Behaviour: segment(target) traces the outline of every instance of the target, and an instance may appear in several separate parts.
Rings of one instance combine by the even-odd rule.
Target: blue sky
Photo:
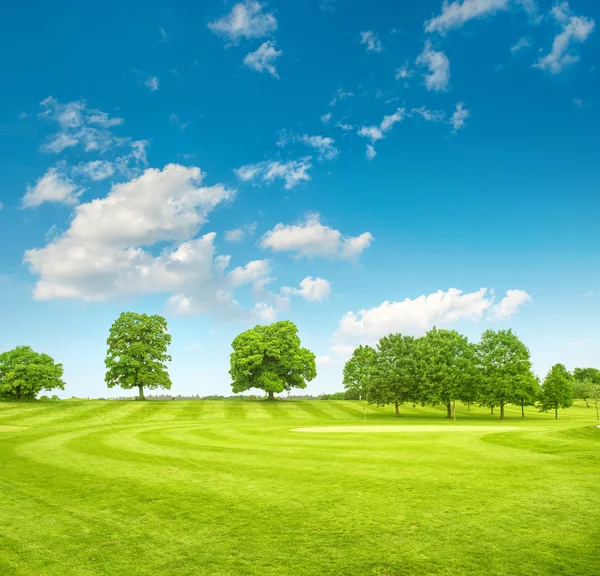
[[[0,318],[0,350],[26,343],[64,363],[67,396],[107,396],[102,374],[109,325],[124,309],[166,315],[173,336],[172,393],[229,393],[229,343],[238,332],[257,323],[289,318],[297,323],[303,343],[317,354],[319,375],[307,392],[339,391],[343,363],[354,346],[396,331],[419,335],[432,326],[457,328],[475,341],[485,328],[513,328],[531,349],[536,372],[543,376],[552,364],[599,366],[600,278],[598,208],[599,49],[597,29],[600,6],[590,0],[553,3],[542,0],[384,1],[317,0],[254,2],[108,2],[99,3],[57,2],[47,5],[16,3],[7,8],[0,37],[3,86],[0,111]]]

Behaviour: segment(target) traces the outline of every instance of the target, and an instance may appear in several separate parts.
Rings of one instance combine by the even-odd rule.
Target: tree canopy
[[[126,312],[121,314],[111,327],[107,341],[108,349],[105,361],[106,371],[105,380],[109,388],[119,386],[124,389],[131,389],[138,388],[140,401],[144,399],[144,388],[153,389],[161,388],[170,389],[171,383],[166,363],[172,359],[167,352],[171,339],[166,320],[162,316],[141,314]]]
[[[478,366],[481,371],[483,384],[483,397],[488,406],[500,406],[500,418],[504,419],[504,406],[509,403],[517,403],[522,405],[534,403],[536,396],[536,381],[531,369],[530,353],[528,349],[511,330],[500,330],[496,331],[488,329],[482,335],[477,351]]]
[[[62,379],[63,373],[63,364],[57,363],[47,354],[35,352],[30,346],[19,346],[14,349],[0,354],[0,400],[33,400],[42,391],[49,391],[55,389],[64,389],[65,384]]]
[[[351,358],[346,363],[343,370],[343,384],[347,391],[356,395],[363,400],[367,398],[368,387],[369,383],[369,372],[372,367],[376,353],[372,347],[359,345],[354,351]]]
[[[540,410],[545,412],[553,409],[555,412],[555,418],[558,418],[558,408],[566,408],[572,405],[573,401],[572,394],[572,376],[567,370],[563,364],[555,364],[548,373],[543,383],[540,396]]]
[[[315,355],[307,349],[302,347],[296,325],[290,321],[282,321],[264,326],[259,325],[238,335],[232,342],[233,351],[230,357],[230,374],[232,378],[232,389],[234,393],[244,392],[252,388],[261,389],[268,393],[269,399],[273,399],[275,394],[295,388],[305,389],[307,383],[316,377]]]

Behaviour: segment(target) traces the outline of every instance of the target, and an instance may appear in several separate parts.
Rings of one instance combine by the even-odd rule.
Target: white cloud
[[[28,250],[24,257],[32,273],[39,276],[34,292],[35,299],[74,298],[94,301],[146,294],[171,293],[168,302],[172,311],[178,313],[196,313],[204,311],[239,313],[239,307],[231,295],[234,283],[220,272],[228,265],[229,258],[214,255],[214,232],[195,238],[211,210],[231,198],[235,193],[221,185],[202,186],[203,175],[199,168],[169,164],[162,170],[149,168],[140,176],[128,182],[113,185],[107,196],[78,206],[67,231],[51,240],[44,247]],[[152,246],[159,252],[153,255]]]
[[[284,189],[292,189],[303,181],[311,180],[308,171],[312,166],[310,157],[305,157],[298,160],[294,160],[286,162],[274,161],[265,161],[260,163],[247,165],[241,167],[235,171],[239,178],[244,181],[255,181],[259,180],[266,183],[271,183],[276,179],[284,179]]]
[[[429,110],[423,106],[419,108],[413,108],[411,113],[421,116],[424,120],[428,121],[437,122],[442,121],[445,117],[445,112],[438,110]]]
[[[353,93],[349,91],[345,91],[344,89],[340,88],[339,87],[336,93],[336,94],[329,103],[329,105],[333,106],[334,105],[339,101],[345,99],[349,97],[353,97],[354,95]]]
[[[369,139],[372,143],[367,145],[366,152],[366,156],[367,160],[371,160],[375,158],[376,152],[373,145],[379,140],[384,138],[384,134],[390,130],[394,124],[403,120],[406,115],[406,110],[403,108],[397,108],[396,112],[390,115],[385,115],[379,126],[361,126],[357,132],[359,136]]]
[[[371,30],[360,33],[360,43],[366,46],[367,51],[381,52],[383,48],[382,44],[377,34]]]
[[[567,67],[579,61],[579,55],[572,49],[572,45],[576,43],[583,43],[594,30],[595,24],[593,19],[583,16],[572,16],[567,2],[563,2],[555,5],[552,9],[552,13],[555,19],[562,27],[562,32],[555,37],[553,43],[551,52],[537,61],[533,66],[557,75]]]
[[[371,144],[367,144],[366,151],[366,157],[369,161],[374,159],[377,153],[373,145]]]
[[[459,102],[456,106],[455,110],[452,115],[449,122],[453,127],[453,133],[456,133],[457,131],[465,126],[465,120],[470,116],[470,111],[464,108],[464,102]]]
[[[295,252],[298,257],[304,256],[308,257],[317,256],[340,259],[356,260],[366,248],[370,246],[374,238],[368,231],[356,237],[344,237],[340,232],[320,223],[320,218],[318,214],[308,214],[304,222],[292,225],[277,224],[273,229],[265,234],[261,240],[261,246],[278,252],[283,251]]]
[[[102,160],[94,160],[96,161],[83,162],[78,165],[74,170],[75,173],[81,174],[92,180],[97,181],[103,180],[112,176],[115,172],[115,167],[110,161]]]
[[[484,17],[498,11],[508,9],[510,3],[509,0],[468,0],[448,2],[448,0],[444,0],[442,7],[442,11],[440,15],[425,22],[425,32],[437,32],[444,34],[451,29],[461,27],[470,20]]]
[[[406,80],[411,77],[414,73],[414,71],[410,69],[408,63],[405,63],[404,65],[396,69],[395,75],[395,79],[398,80],[402,79]]]
[[[381,129],[377,126],[363,126],[357,131],[357,135],[370,139],[373,144],[384,137]]]
[[[327,159],[328,160],[333,160],[338,155],[339,151],[335,146],[335,142],[333,138],[320,136],[321,135],[313,136],[309,136],[306,134],[299,137],[298,140],[318,150],[319,152],[319,160]]]
[[[344,131],[350,131],[354,129],[355,128],[353,125],[346,123],[339,122],[334,125]]]
[[[320,119],[323,124],[328,124],[332,116],[332,114],[331,113],[327,113],[321,116],[320,115]]]
[[[159,81],[159,79],[155,76],[151,76],[153,77],[148,77],[144,82],[144,84],[151,92],[158,91],[160,86]]]
[[[510,48],[511,53],[514,55],[523,50],[531,47],[531,42],[527,36],[523,36],[513,45]]]
[[[317,356],[315,357],[315,361],[318,367],[322,366],[326,366],[330,365],[334,363],[334,361],[330,355],[320,355],[322,356]]]
[[[89,108],[85,100],[74,101],[63,104],[50,96],[39,103],[43,110],[38,116],[42,119],[57,124],[59,129],[41,149],[45,152],[60,153],[66,149],[77,146],[82,146],[86,152],[98,152],[102,153],[115,146],[119,146],[129,143],[131,139],[116,137],[110,129],[123,124],[123,119],[118,117],[111,117],[106,113],[96,109]]]
[[[55,167],[51,168],[38,180],[34,186],[28,186],[22,201],[23,208],[30,208],[37,207],[44,203],[57,203],[69,205],[73,205],[78,203],[78,197],[82,194],[84,190],[75,185],[64,173],[65,166],[63,162]]]
[[[262,12],[266,5],[254,0],[247,0],[234,5],[230,13],[217,20],[213,21],[208,24],[209,29],[215,33],[224,36],[234,43],[238,42],[242,38],[258,38],[266,36],[277,29],[277,20],[271,12]]]
[[[531,296],[526,292],[522,290],[507,290],[506,295],[500,302],[499,304],[493,306],[489,318],[491,320],[498,320],[506,318],[509,318],[519,311],[519,308],[523,305],[532,301]]]
[[[447,90],[450,78],[450,67],[449,60],[443,51],[434,51],[430,41],[426,41],[423,51],[417,58],[416,63],[420,66],[427,67],[431,73],[424,75],[426,88],[430,91],[434,91],[438,92]]]
[[[169,116],[169,120],[174,124],[179,127],[180,130],[183,131],[188,127],[189,127],[189,122],[185,122],[181,120],[177,114],[173,113],[172,112]]]
[[[574,341],[573,341],[569,343],[569,346],[574,347],[581,347],[586,345],[589,341],[590,340],[586,338],[578,340]]]
[[[239,242],[243,240],[246,235],[253,235],[256,229],[256,223],[252,223],[233,230],[229,230],[225,232],[225,240],[229,242]]]
[[[284,296],[291,295],[298,295],[308,301],[316,301],[321,302],[327,299],[331,294],[331,286],[328,280],[320,278],[307,277],[300,282],[300,288],[282,287],[281,292]]]
[[[265,71],[274,77],[279,78],[276,68],[274,64],[276,59],[284,52],[276,49],[273,41],[269,40],[260,45],[258,49],[246,55],[244,59],[244,64],[250,68],[261,73]]]
[[[348,341],[355,342],[371,343],[390,333],[399,332],[419,337],[434,326],[448,326],[460,320],[480,321],[489,309],[496,318],[498,306],[502,308],[503,317],[508,317],[517,312],[518,308],[523,302],[522,298],[515,298],[514,293],[526,294],[518,290],[509,290],[500,305],[493,306],[493,298],[487,295],[488,291],[485,287],[471,294],[451,287],[447,292],[440,290],[428,295],[422,295],[414,299],[407,298],[399,302],[386,301],[375,307],[354,312],[349,312],[344,315],[334,336],[340,346],[346,346]]]
[[[277,310],[272,306],[264,302],[260,302],[255,305],[254,309],[255,313],[259,320],[266,322],[271,323],[275,321],[277,317]]]
[[[270,261],[267,259],[250,261],[249,263],[244,266],[238,267],[228,273],[232,286],[236,287],[255,282],[268,277],[270,270]]]

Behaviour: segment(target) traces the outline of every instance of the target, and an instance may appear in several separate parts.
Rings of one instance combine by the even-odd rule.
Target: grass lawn
[[[600,575],[600,434],[593,409],[580,404],[560,412],[560,419],[529,409],[524,420],[518,408],[508,408],[505,422],[479,408],[457,407],[458,423],[445,421],[445,408],[401,408],[402,418],[394,419],[393,409],[367,408],[367,427],[378,426],[379,430],[363,434],[362,403],[342,401],[217,402],[213,401],[130,402],[76,400],[33,404],[0,403],[0,575],[158,575],[353,575]],[[402,433],[388,433],[384,426],[402,426]],[[354,432],[335,430],[345,425],[358,427]]]

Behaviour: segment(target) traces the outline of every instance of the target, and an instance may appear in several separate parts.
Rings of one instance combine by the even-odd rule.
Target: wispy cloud
[[[368,31],[360,32],[360,43],[366,46],[367,51],[382,52],[383,48],[382,44],[377,34],[374,31],[370,30]]]
[[[150,92],[154,92],[159,90],[160,85],[158,77],[154,76],[150,77],[148,77],[144,82],[144,84],[148,89]]]
[[[260,45],[257,50],[246,55],[244,59],[244,64],[248,67],[258,72],[266,72],[276,78],[279,78],[275,65],[276,59],[283,54],[283,50],[277,50],[273,41],[269,40]]]
[[[310,176],[307,171],[312,167],[311,158],[308,156],[300,159],[283,162],[277,160],[265,161],[258,163],[245,165],[235,170],[235,172],[242,181],[250,182],[271,184],[277,179],[283,179],[285,189],[291,189],[300,184],[301,182],[310,180]]]
[[[444,52],[440,51],[436,51],[433,49],[430,41],[426,41],[423,51],[417,58],[416,63],[420,66],[428,68],[430,73],[424,75],[426,90],[438,92],[447,90],[450,78],[450,65],[449,60]]]
[[[466,119],[470,116],[470,111],[464,108],[464,102],[459,102],[456,106],[455,110],[450,119],[450,123],[453,128],[452,132],[456,133],[457,131],[465,126]]]

